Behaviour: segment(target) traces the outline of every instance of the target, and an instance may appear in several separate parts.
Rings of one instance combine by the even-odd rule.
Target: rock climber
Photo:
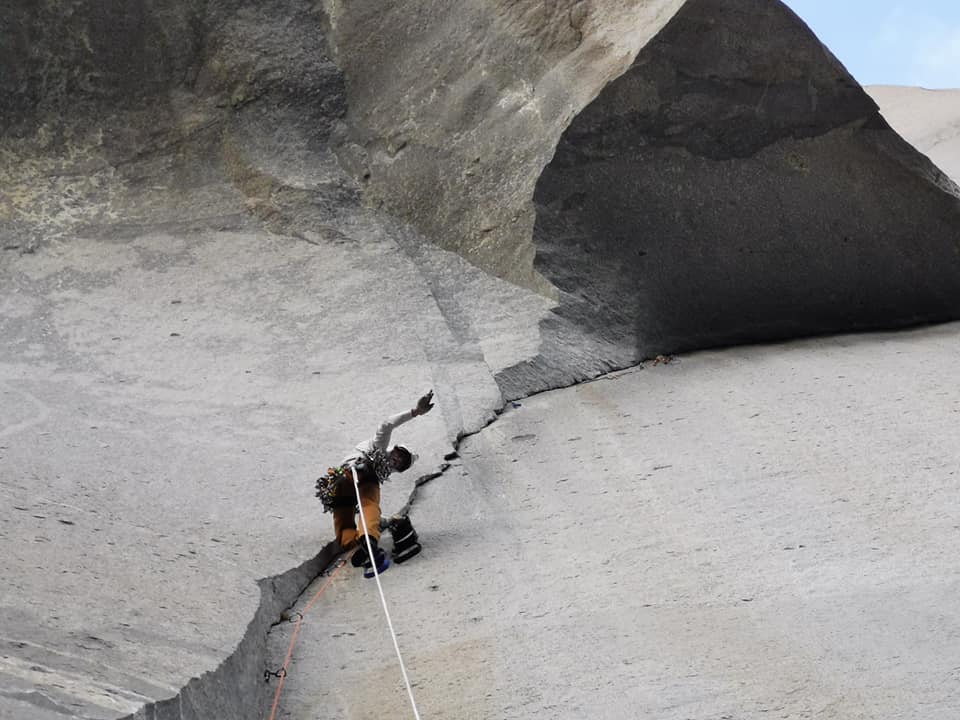
[[[403,472],[411,467],[418,457],[407,448],[399,444],[389,447],[392,432],[399,426],[430,411],[434,407],[432,390],[420,398],[413,409],[390,416],[380,424],[374,437],[357,445],[354,451],[344,459],[339,467],[329,469],[327,475],[317,480],[317,496],[324,505],[324,509],[332,512],[336,540],[344,550],[359,546],[352,558],[352,565],[364,568],[364,577],[374,577],[374,563],[378,574],[386,570],[391,563],[379,544],[382,529],[389,529],[393,538],[393,557],[396,562],[401,563],[417,554],[422,549],[408,516],[396,516],[382,522],[380,505],[381,485],[392,472]],[[353,469],[357,472],[360,501],[359,511],[365,522],[373,556],[371,560],[363,533],[363,523],[357,524],[357,493],[354,488]]]

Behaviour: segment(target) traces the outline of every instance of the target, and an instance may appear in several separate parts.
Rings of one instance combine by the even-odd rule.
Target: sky
[[[919,86],[929,88],[960,88],[960,0],[914,0],[908,3],[901,0],[784,0],[811,28],[862,85],[886,84]]]

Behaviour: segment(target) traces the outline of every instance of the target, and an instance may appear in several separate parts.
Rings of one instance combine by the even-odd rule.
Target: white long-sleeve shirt
[[[342,464],[348,464],[359,460],[362,456],[371,454],[375,450],[380,450],[385,453],[388,449],[393,429],[411,420],[414,416],[413,411],[408,411],[390,416],[380,424],[374,437],[364,441],[355,446],[355,450],[343,460]]]

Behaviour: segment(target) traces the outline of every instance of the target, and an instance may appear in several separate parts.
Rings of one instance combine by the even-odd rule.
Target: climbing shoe
[[[394,561],[399,564],[417,555],[423,549],[418,540],[418,536],[408,516],[399,516],[391,519],[389,528],[393,539],[393,545],[392,556]]]
[[[351,559],[351,564],[355,567],[362,567],[364,578],[373,578],[375,574],[367,549],[367,542],[365,537],[360,537],[359,546]],[[376,574],[383,573],[390,566],[390,561],[385,552],[379,547],[376,538],[370,537],[370,544],[372,548],[374,561],[376,562]]]
[[[373,551],[377,562],[376,573],[374,572],[372,563],[368,562],[364,564],[363,574],[365,578],[372,578],[386,571],[390,565],[390,560],[384,551],[378,547]]]

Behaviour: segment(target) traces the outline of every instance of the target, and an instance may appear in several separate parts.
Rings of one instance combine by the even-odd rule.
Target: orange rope
[[[326,581],[323,585],[314,595],[300,614],[295,626],[284,662],[279,673],[279,680],[272,707],[269,716],[269,720],[275,720],[276,715],[282,690],[294,647],[305,615],[329,586],[332,582],[337,573],[346,563],[342,561],[331,573]]]

